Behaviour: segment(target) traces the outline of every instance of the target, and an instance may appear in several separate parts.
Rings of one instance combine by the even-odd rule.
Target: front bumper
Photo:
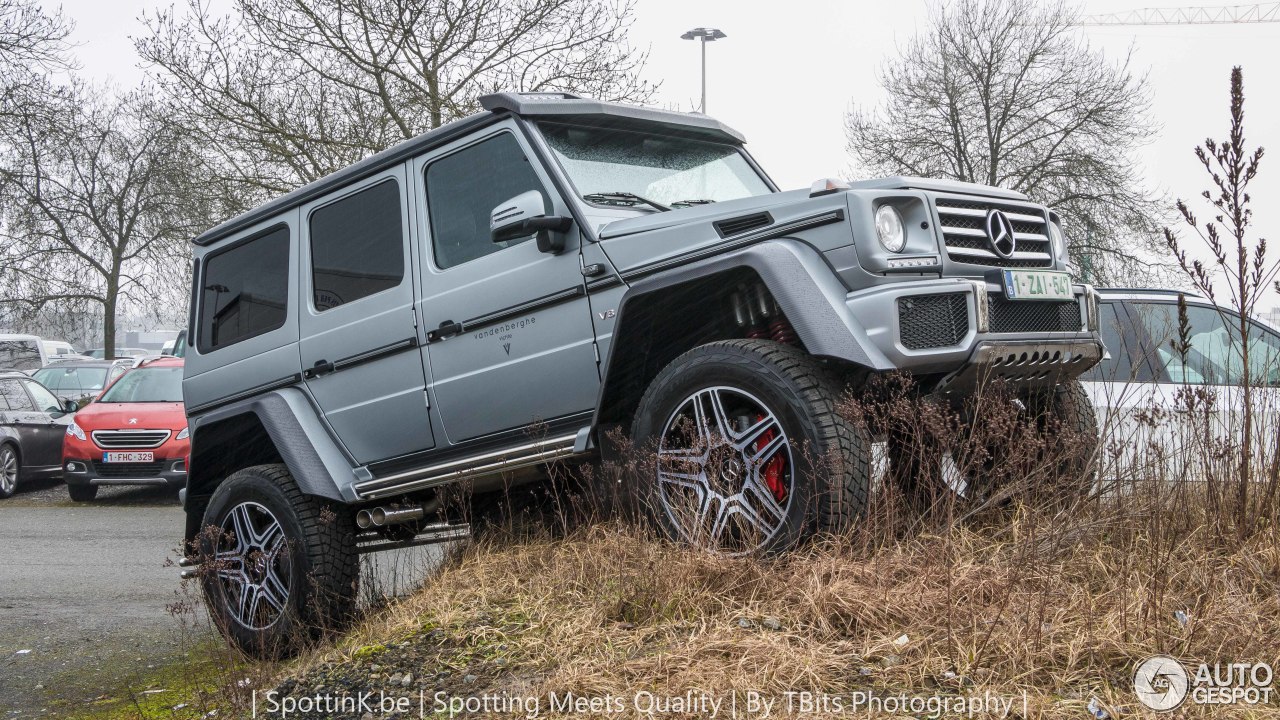
[[[63,478],[68,485],[126,485],[184,487],[187,479],[185,457],[167,458],[158,458],[152,463],[129,463],[109,464],[93,459],[66,457],[63,461]]]
[[[879,352],[886,367],[904,370],[918,376],[936,376],[936,392],[957,392],[989,379],[1000,379],[1019,385],[1051,384],[1079,376],[1106,355],[1098,333],[1097,293],[1088,285],[1073,285],[1073,301],[1006,300],[1001,286],[996,282],[955,278],[940,278],[885,285],[849,294],[846,301],[852,314],[862,324],[866,341]]]

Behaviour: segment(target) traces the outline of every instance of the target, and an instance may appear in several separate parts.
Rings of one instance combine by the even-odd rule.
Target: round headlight
[[[899,252],[904,249],[906,241],[903,221],[898,211],[890,205],[883,205],[876,210],[875,219],[876,228],[879,241],[885,249],[891,252]]]
[[[1050,222],[1049,227],[1049,232],[1052,248],[1055,256],[1062,258],[1066,257],[1066,244],[1065,237],[1061,229],[1057,223]]]

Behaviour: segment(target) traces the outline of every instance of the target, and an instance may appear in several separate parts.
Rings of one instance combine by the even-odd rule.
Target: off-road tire
[[[0,477],[0,499],[7,499],[13,495],[21,478],[21,457],[14,445],[8,442],[0,444],[0,472],[6,472],[7,463],[12,463],[12,472],[13,476],[11,484],[8,484]]]
[[[199,575],[209,613],[225,637],[250,656],[261,658],[279,658],[291,656],[325,633],[344,628],[354,613],[359,577],[353,514],[322,499],[302,493],[286,467],[275,463],[238,470],[218,486],[209,500],[197,540],[202,563]],[[229,607],[230,598],[217,574],[217,563],[213,561],[223,523],[232,509],[246,502],[256,503],[269,510],[282,527],[290,554],[289,591],[285,609],[272,624],[259,630],[247,627],[236,619]]]
[[[765,403],[781,422],[789,439],[796,438],[793,495],[780,531],[758,551],[771,553],[789,549],[816,532],[838,532],[851,527],[864,515],[871,475],[871,440],[867,434],[839,414],[835,406],[843,388],[818,360],[794,347],[766,340],[729,340],[699,346],[678,357],[658,374],[643,396],[634,419],[631,437],[637,452],[654,454],[668,420],[684,400],[702,388],[717,386],[742,389]],[[679,538],[679,531],[661,508],[656,468],[645,470],[643,462],[635,482],[634,502],[672,538]]]
[[[1092,492],[1096,478],[1094,467],[1098,436],[1096,418],[1089,396],[1077,379],[1053,387],[1021,393],[1026,420],[1033,420],[1037,432],[1043,437],[1049,434],[1068,444],[1064,449],[1051,442],[1047,451],[1058,459],[1058,466],[1050,483],[1028,488],[1026,499],[1033,501],[1049,500],[1058,503],[1070,503],[1086,497]],[[984,477],[965,478],[973,492],[966,497],[958,496],[944,479],[943,465],[945,454],[950,451],[933,438],[922,438],[895,428],[888,435],[888,451],[890,463],[890,482],[908,505],[921,512],[942,507],[950,502],[968,511],[982,505],[1005,505],[1013,498]],[[988,462],[978,471],[981,475],[990,472],[992,464]],[[992,447],[989,456],[999,456],[1000,448]]]
[[[78,502],[89,502],[95,500],[99,490],[99,486],[86,483],[84,484],[76,484],[68,483],[66,487],[71,500]]]

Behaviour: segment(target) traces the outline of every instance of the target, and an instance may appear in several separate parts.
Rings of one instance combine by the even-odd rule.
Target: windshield
[[[36,341],[30,340],[0,340],[0,369],[31,370],[39,367],[43,364],[39,348]]]
[[[656,209],[646,200],[667,206],[729,200],[771,193],[765,181],[750,164],[737,146],[651,133],[543,122],[538,126],[581,197],[600,204]],[[639,198],[618,198],[618,193],[631,194]],[[616,197],[606,199],[592,198],[593,194]]]
[[[106,383],[107,375],[107,369],[103,367],[69,367],[65,368],[49,367],[35,372],[34,377],[46,387],[55,392],[66,396],[74,396],[94,394],[102,390]]]
[[[115,403],[152,402],[182,402],[181,384],[183,375],[183,368],[179,367],[138,368],[126,373],[105,392],[98,402]]]

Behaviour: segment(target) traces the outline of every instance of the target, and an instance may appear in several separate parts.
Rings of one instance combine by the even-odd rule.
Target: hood
[[[715,252],[715,245],[731,245],[738,239],[751,237],[772,227],[782,228],[799,219],[834,211],[847,212],[848,205],[843,192],[811,198],[808,190],[796,190],[647,214],[615,221],[604,226],[598,234],[605,252],[619,271],[623,272],[654,263],[677,259],[685,255]],[[849,244],[853,241],[848,225],[831,225],[818,235],[806,234],[805,239],[822,251]]]
[[[131,429],[165,429],[178,431],[187,425],[183,403],[94,403],[88,405],[75,414],[76,423],[84,430]]]

